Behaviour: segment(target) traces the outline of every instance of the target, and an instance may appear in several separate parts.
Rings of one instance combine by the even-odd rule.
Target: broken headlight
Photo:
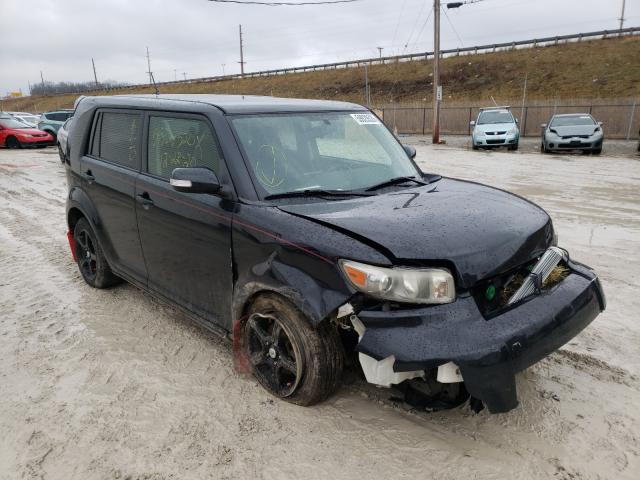
[[[379,299],[401,302],[423,304],[439,304],[453,302],[456,297],[454,279],[449,270],[432,268],[415,269],[411,268],[389,268],[373,266],[348,260],[340,260],[339,264],[350,284],[359,291]]]

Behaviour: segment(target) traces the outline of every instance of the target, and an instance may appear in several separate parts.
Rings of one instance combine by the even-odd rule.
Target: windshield
[[[33,128],[30,126],[25,124],[20,121],[13,119],[1,119],[0,121],[0,125],[8,129],[20,129]]]
[[[593,119],[590,115],[578,115],[574,116],[562,116],[554,117],[551,122],[550,126],[554,127],[573,126],[584,126],[595,125],[595,121]]]
[[[513,115],[509,112],[502,111],[488,111],[486,112],[482,112],[479,117],[477,122],[479,125],[488,124],[510,123],[514,123]]]
[[[305,190],[338,190],[347,191],[364,189],[397,177],[420,177],[420,173],[402,147],[379,119],[369,112],[358,113],[326,112],[328,113],[237,116],[232,119],[232,124],[251,169],[263,196]]]

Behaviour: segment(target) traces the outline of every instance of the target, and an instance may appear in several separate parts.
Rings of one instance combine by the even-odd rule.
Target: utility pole
[[[239,33],[240,53],[240,63],[239,61],[241,68],[241,76],[244,76],[244,66],[245,64],[243,54],[243,44],[242,31],[242,27],[243,26],[239,25]]]
[[[624,23],[625,19],[625,14],[626,0],[622,0],[622,4],[621,17],[619,18],[620,22],[620,30],[624,29],[623,28]]]
[[[382,59],[382,49],[383,51],[384,47],[375,47],[378,49],[379,53],[379,58]]]
[[[95,64],[93,57],[92,58],[92,62],[94,77],[95,82],[95,86],[98,87],[99,85],[97,77],[96,69]]]
[[[177,69],[174,69],[174,81],[177,81]]]
[[[152,73],[150,65],[150,59],[149,50],[147,46],[146,49],[146,55],[148,63],[148,70],[147,72],[149,76],[149,84],[153,84]]]
[[[187,80],[186,73],[187,72],[183,72],[183,77],[185,81]]]
[[[434,0],[434,48],[433,71],[433,129],[432,144],[440,144],[440,131],[439,119],[440,111],[439,88],[439,74],[440,52],[440,0]]]
[[[222,66],[223,77],[224,75],[225,77],[225,66],[226,64],[224,63],[220,65]]]
[[[368,65],[365,63],[364,67],[365,71],[365,96],[364,94],[365,100],[365,102],[369,108],[370,106],[370,90],[368,76]]]
[[[45,84],[43,76],[43,72],[41,71],[40,70],[41,78],[41,83],[44,90],[44,88]]]

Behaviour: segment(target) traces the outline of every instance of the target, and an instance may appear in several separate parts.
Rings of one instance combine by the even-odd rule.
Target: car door
[[[146,282],[146,267],[144,261],[138,232],[135,208],[135,181],[140,169],[143,114],[135,111],[105,109],[97,111],[92,128],[92,139],[87,152],[81,159],[80,171],[83,182],[83,188],[89,197],[96,212],[98,218],[95,226],[103,248],[111,265],[117,272],[121,272],[141,282]]]
[[[145,153],[146,161],[136,185],[136,207],[139,231],[148,274],[148,287],[202,317],[220,324],[227,318],[231,309],[232,278],[231,255],[231,201],[214,194],[183,193],[174,190],[169,183],[171,172],[178,167],[207,167],[214,171],[223,184],[229,183],[220,148],[212,126],[206,118],[199,115],[149,112],[145,122]]]

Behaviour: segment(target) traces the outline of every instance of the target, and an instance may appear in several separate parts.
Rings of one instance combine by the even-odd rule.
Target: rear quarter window
[[[97,119],[97,123],[94,130],[94,139],[91,154],[102,159],[134,169],[137,169],[139,164],[139,147],[141,116],[138,114],[128,113],[103,112]]]

